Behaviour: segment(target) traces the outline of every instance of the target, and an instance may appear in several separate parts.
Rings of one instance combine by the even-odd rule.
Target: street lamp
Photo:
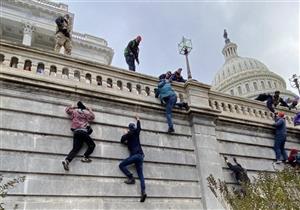
[[[185,55],[186,59],[187,71],[188,79],[192,79],[192,77],[189,64],[188,55],[191,52],[192,48],[192,43],[190,39],[185,39],[187,38],[183,37],[181,42],[178,45],[179,53],[183,55]]]
[[[290,83],[293,88],[297,88],[299,93],[299,97],[300,95],[300,91],[299,84],[300,76],[298,76],[295,74],[293,74],[292,78],[289,79]]]

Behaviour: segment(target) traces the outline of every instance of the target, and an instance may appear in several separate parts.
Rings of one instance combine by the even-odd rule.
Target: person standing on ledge
[[[127,145],[128,148],[130,152],[130,156],[122,161],[119,165],[120,170],[126,175],[128,179],[124,182],[127,184],[135,184],[135,180],[132,174],[127,168],[128,165],[135,164],[136,169],[138,176],[140,180],[141,190],[141,197],[140,202],[144,202],[147,196],[146,192],[145,191],[145,183],[144,179],[143,170],[144,154],[140,143],[140,139],[139,137],[141,129],[140,121],[138,116],[136,114],[136,121],[137,119],[136,127],[134,123],[130,123],[128,126],[129,130],[130,131],[126,130],[126,133],[122,136],[121,141],[122,144]]]
[[[92,130],[89,123],[95,119],[95,116],[91,109],[86,107],[80,100],[77,104],[77,107],[74,107],[70,106],[66,108],[66,112],[71,118],[72,122],[71,127],[72,132],[73,130],[73,148],[65,159],[62,163],[65,170],[68,171],[69,169],[69,164],[77,154],[81,148],[84,142],[87,144],[88,148],[84,154],[84,157],[80,161],[88,163],[92,161],[89,157],[89,155],[93,152],[96,145],[90,136],[92,132]]]
[[[71,22],[70,17],[67,13],[66,15],[58,17],[55,21],[57,25],[56,38],[56,42],[54,50],[55,52],[59,53],[62,46],[65,48],[64,53],[67,55],[71,55],[72,44],[71,43]]]
[[[138,47],[142,39],[141,36],[137,36],[136,39],[130,41],[124,51],[125,60],[129,67],[129,70],[134,71],[135,71],[135,60],[139,65],[139,57],[138,59],[139,51],[139,47]]]

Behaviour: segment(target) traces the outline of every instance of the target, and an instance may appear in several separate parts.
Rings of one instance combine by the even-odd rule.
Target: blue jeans
[[[284,148],[285,147],[286,137],[284,136],[276,136],[275,138],[274,149],[276,157],[276,161],[281,160],[281,154],[283,158],[283,160],[287,160],[288,158],[287,154]]]
[[[172,110],[175,105],[176,105],[177,97],[176,95],[170,95],[172,96],[165,97],[164,100],[166,103],[166,115],[167,121],[169,128],[173,128],[172,114]]]
[[[130,55],[126,55],[125,57],[127,65],[128,63],[129,69],[130,70],[135,71],[135,61],[134,56]]]
[[[120,170],[129,178],[132,178],[133,176],[127,168],[127,166],[134,163],[136,168],[137,173],[140,180],[141,186],[141,192],[145,192],[145,184],[143,172],[143,168],[144,156],[143,154],[135,154],[133,155],[132,155],[126,159],[123,160],[119,165]]]

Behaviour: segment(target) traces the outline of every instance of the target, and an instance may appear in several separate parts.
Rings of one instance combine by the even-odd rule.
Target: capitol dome
[[[291,97],[295,96],[292,92],[286,89],[286,84],[283,78],[269,70],[267,66],[261,62],[256,59],[252,58],[242,57],[238,56],[237,51],[237,45],[231,42],[227,36],[227,33],[225,29],[224,33],[225,45],[222,51],[225,59],[225,62],[221,68],[217,73],[212,83],[212,89],[218,91],[229,94],[242,97],[250,98],[254,98],[262,93],[272,93],[276,90],[280,91],[282,96]]]

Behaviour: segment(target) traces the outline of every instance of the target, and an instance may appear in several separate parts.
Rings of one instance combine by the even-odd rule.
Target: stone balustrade
[[[72,34],[72,38],[79,39],[77,40],[85,41],[99,45],[107,46],[108,45],[107,41],[104,40],[104,39],[92,36],[87,34],[83,34],[78,32],[73,32]]]

